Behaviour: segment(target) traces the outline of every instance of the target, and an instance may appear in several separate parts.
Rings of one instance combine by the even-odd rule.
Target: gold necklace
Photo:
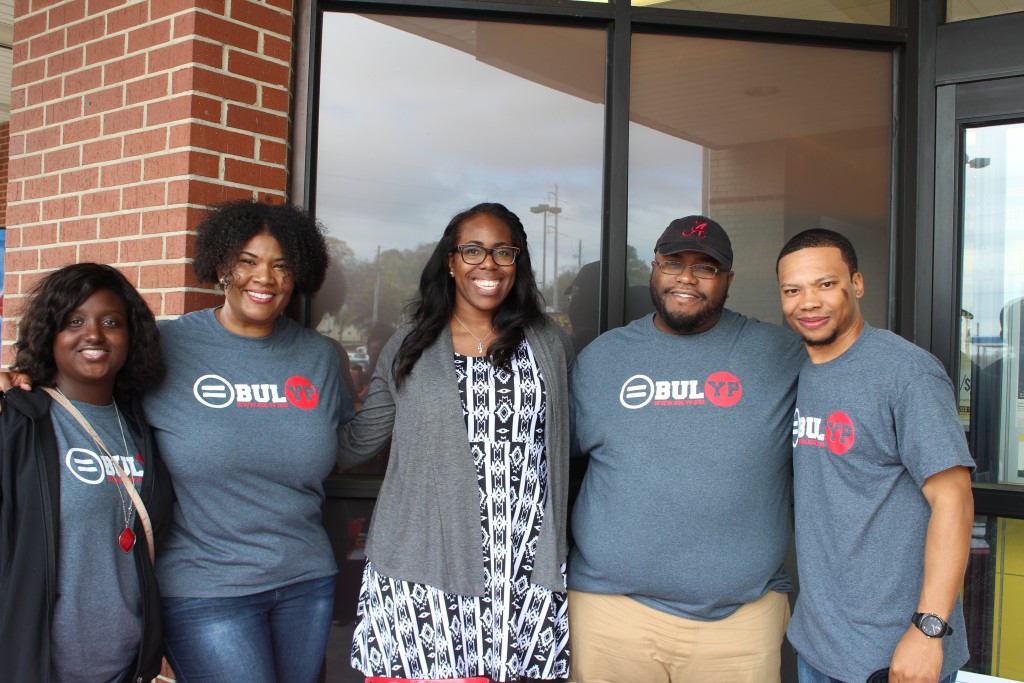
[[[482,339],[476,336],[469,327],[465,325],[453,311],[453,315],[456,320],[477,342],[477,352],[481,354],[484,353],[484,343],[493,334],[494,330],[493,325],[487,335]]]

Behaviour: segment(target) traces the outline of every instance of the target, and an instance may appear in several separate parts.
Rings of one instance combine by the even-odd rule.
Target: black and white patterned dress
[[[364,568],[351,660],[353,666],[367,675],[434,678],[486,676],[496,681],[516,681],[521,677],[555,679],[568,677],[568,614],[564,593],[555,593],[530,582],[547,493],[548,467],[544,444],[546,401],[544,383],[529,345],[524,341],[513,356],[511,370],[495,369],[486,359],[455,355],[455,364],[470,444],[478,476],[486,592],[483,597],[450,595],[432,586],[391,579],[376,572],[369,560]]]

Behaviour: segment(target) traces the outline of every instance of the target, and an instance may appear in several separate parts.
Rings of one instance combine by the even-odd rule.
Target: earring
[[[453,270],[450,270],[450,275],[453,279],[454,278],[454,274]]]
[[[228,280],[226,276],[225,277],[220,278],[219,283],[222,289],[227,289],[228,285]]]

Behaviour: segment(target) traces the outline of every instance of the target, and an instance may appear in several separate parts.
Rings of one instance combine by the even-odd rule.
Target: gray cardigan
[[[450,594],[483,596],[485,587],[478,482],[457,386],[449,327],[424,352],[398,391],[393,380],[392,367],[396,353],[412,326],[406,325],[391,338],[382,351],[360,412],[340,430],[339,466],[348,468],[377,454],[391,440],[390,459],[368,533],[366,553],[377,571],[388,577],[434,586]],[[561,569],[567,555],[566,522],[569,449],[568,371],[574,356],[568,337],[552,320],[528,327],[525,333],[545,381],[547,405],[545,437],[549,476],[548,493],[531,582],[557,592],[566,591]]]

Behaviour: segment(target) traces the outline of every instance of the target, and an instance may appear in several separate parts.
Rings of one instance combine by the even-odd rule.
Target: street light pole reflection
[[[542,266],[541,290],[547,285],[547,247],[549,227],[548,222],[548,214],[554,215],[554,223],[552,230],[554,235],[553,250],[553,272],[551,298],[552,309],[557,311],[559,307],[558,302],[558,216],[562,210],[558,205],[558,187],[556,184],[554,192],[549,192],[549,199],[553,197],[553,205],[543,203],[530,207],[530,211],[535,214],[543,214]]]

